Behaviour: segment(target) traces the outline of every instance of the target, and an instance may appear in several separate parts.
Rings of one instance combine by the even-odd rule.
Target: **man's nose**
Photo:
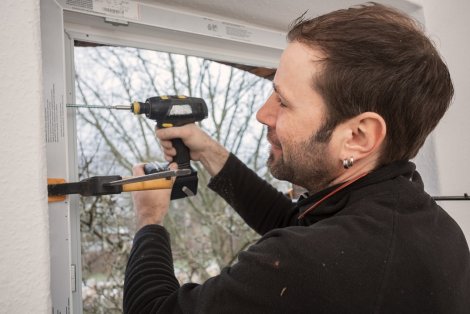
[[[266,101],[263,106],[259,109],[256,115],[256,119],[261,123],[270,127],[275,127],[278,106],[277,108],[276,105],[275,96],[273,92],[270,96]]]

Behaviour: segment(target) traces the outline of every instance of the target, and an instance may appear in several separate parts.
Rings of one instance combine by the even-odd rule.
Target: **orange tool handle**
[[[146,190],[167,189],[171,189],[175,180],[173,179],[175,178],[168,179],[164,178],[166,179],[158,179],[140,182],[132,183],[130,183],[122,185],[122,191],[125,192],[137,191]]]

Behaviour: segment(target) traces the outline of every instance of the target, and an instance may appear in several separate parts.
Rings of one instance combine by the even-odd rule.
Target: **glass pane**
[[[76,84],[77,104],[102,105],[129,104],[135,100],[144,101],[150,97],[160,95],[184,95],[204,98],[209,108],[209,117],[202,122],[202,127],[261,176],[273,182],[265,166],[266,154],[265,130],[255,119],[255,113],[271,92],[271,82],[243,70],[202,58],[130,48],[114,47],[75,47]],[[258,238],[241,220],[225,202],[206,187],[209,177],[199,164],[192,163],[199,173],[198,196],[172,202],[170,211],[164,224],[172,236],[175,271],[180,282],[201,282],[217,274],[221,268],[234,262],[238,253]],[[81,231],[84,313],[121,313],[124,272],[135,229],[130,194],[124,194],[81,198]],[[151,161],[163,162],[160,149],[154,137],[155,122],[129,112],[98,109],[77,109],[77,141],[80,179],[101,175],[130,175],[132,164]]]

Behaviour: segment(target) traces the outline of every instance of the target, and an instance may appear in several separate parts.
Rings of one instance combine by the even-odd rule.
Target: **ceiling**
[[[317,16],[340,8],[344,8],[366,2],[366,0],[262,0],[140,0],[140,2],[177,10],[182,10],[209,17],[217,17],[237,21],[241,21],[251,25],[259,26],[279,31],[286,31],[290,22],[308,10],[307,16]],[[412,15],[417,15],[420,8],[419,0],[378,0],[375,2],[391,5]]]

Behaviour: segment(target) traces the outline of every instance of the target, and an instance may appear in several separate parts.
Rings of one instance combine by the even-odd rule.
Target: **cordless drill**
[[[181,126],[205,119],[208,115],[208,110],[205,101],[201,98],[181,96],[158,96],[149,98],[144,102],[134,102],[131,106],[131,111],[135,114],[145,114],[147,118],[155,120],[158,128],[166,128],[176,126]],[[189,150],[181,139],[172,139],[173,146],[176,150],[176,155],[173,160],[177,163],[179,169],[190,169],[191,173],[189,175],[177,177],[173,186],[171,197],[172,200],[194,195],[197,193],[197,189],[198,181],[197,172],[191,167]],[[154,173],[160,170],[151,163],[144,166],[144,170],[146,174]]]

